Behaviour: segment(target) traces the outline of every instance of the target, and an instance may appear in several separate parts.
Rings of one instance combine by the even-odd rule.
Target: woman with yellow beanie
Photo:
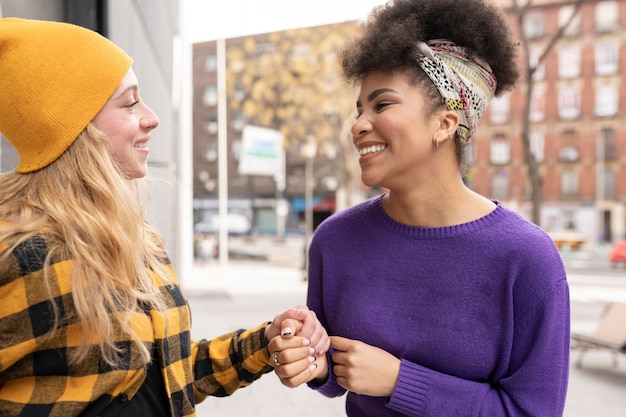
[[[211,340],[190,340],[190,313],[158,232],[146,222],[141,178],[146,175],[150,133],[159,123],[157,115],[142,101],[130,57],[116,45],[95,32],[71,24],[2,17],[0,21],[0,130],[21,156],[15,172],[0,175],[0,416],[115,416],[119,415],[194,416],[195,403],[210,395],[226,396],[279,365],[269,358],[268,341],[291,328],[299,330],[304,358],[312,361],[328,349],[329,339],[313,313],[304,308],[293,308],[250,330],[239,330]],[[305,370],[301,378],[313,377],[314,365]]]

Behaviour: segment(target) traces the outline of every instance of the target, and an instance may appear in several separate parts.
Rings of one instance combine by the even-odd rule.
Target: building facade
[[[625,222],[626,182],[620,179],[626,178],[626,126],[624,122],[626,87],[623,82],[623,72],[626,56],[626,38],[623,30],[626,24],[626,2],[622,0],[597,1],[585,0],[571,21],[570,17],[575,9],[575,1],[544,0],[531,2],[534,6],[526,12],[523,28],[518,28],[516,12],[511,8],[512,0],[501,0],[511,19],[511,25],[524,33],[529,42],[530,63],[537,68],[532,77],[532,91],[530,107],[530,145],[538,165],[542,180],[541,226],[551,234],[574,233],[590,243],[614,242],[625,238]],[[480,193],[500,200],[529,217],[531,209],[529,184],[520,133],[528,84],[522,80],[514,91],[493,101],[481,123],[470,153],[470,169],[467,176],[470,186]],[[569,21],[569,25],[538,66],[537,61],[552,37]]]

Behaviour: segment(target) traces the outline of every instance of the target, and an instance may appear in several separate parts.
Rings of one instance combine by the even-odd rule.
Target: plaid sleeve
[[[248,385],[266,373],[270,372],[274,369],[269,364],[269,354],[264,333],[268,323],[263,323],[255,328],[248,330],[239,330],[223,335],[211,340],[202,340],[194,343],[193,347],[195,360],[194,368],[195,376],[194,388],[196,395],[196,401],[201,401],[208,396],[229,396],[237,389]]]

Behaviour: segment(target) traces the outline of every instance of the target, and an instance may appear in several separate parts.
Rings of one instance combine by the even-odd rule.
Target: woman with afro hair
[[[506,416],[560,417],[563,413],[569,371],[569,292],[564,267],[556,247],[545,232],[499,202],[472,192],[462,181],[463,154],[490,99],[511,89],[517,80],[516,48],[501,10],[484,0],[394,0],[373,10],[361,36],[347,45],[340,55],[343,76],[360,88],[356,103],[357,117],[352,128],[353,142],[358,151],[363,184],[385,188],[385,193],[331,216],[316,229],[310,249],[308,303],[331,336],[331,351],[319,360],[315,379],[308,385],[329,397],[346,394],[347,416],[493,417]],[[298,373],[308,365],[304,354],[297,354],[295,340],[278,337],[269,344],[282,366],[275,371],[285,385],[294,386],[304,382]]]

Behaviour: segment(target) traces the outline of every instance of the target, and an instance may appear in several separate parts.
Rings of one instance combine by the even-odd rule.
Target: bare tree
[[[534,63],[530,51],[531,39],[524,29],[528,12],[535,6],[532,0],[526,0],[526,4],[521,4],[522,0],[512,0],[512,11],[517,19],[521,42],[524,54],[524,60],[523,65],[525,69],[522,76],[522,81],[526,86],[526,98],[523,109],[522,128],[521,136],[523,143],[524,157],[527,168],[528,179],[531,189],[532,215],[531,220],[539,226],[541,219],[542,191],[543,180],[539,169],[539,165],[532,150],[530,141],[531,125],[530,115],[534,83],[533,78],[537,70],[574,20],[578,14],[581,6],[586,0],[574,0],[570,3],[573,7],[570,16],[547,41],[537,59]],[[547,6],[546,2],[542,2],[543,7]],[[563,1],[558,5],[566,5]]]

